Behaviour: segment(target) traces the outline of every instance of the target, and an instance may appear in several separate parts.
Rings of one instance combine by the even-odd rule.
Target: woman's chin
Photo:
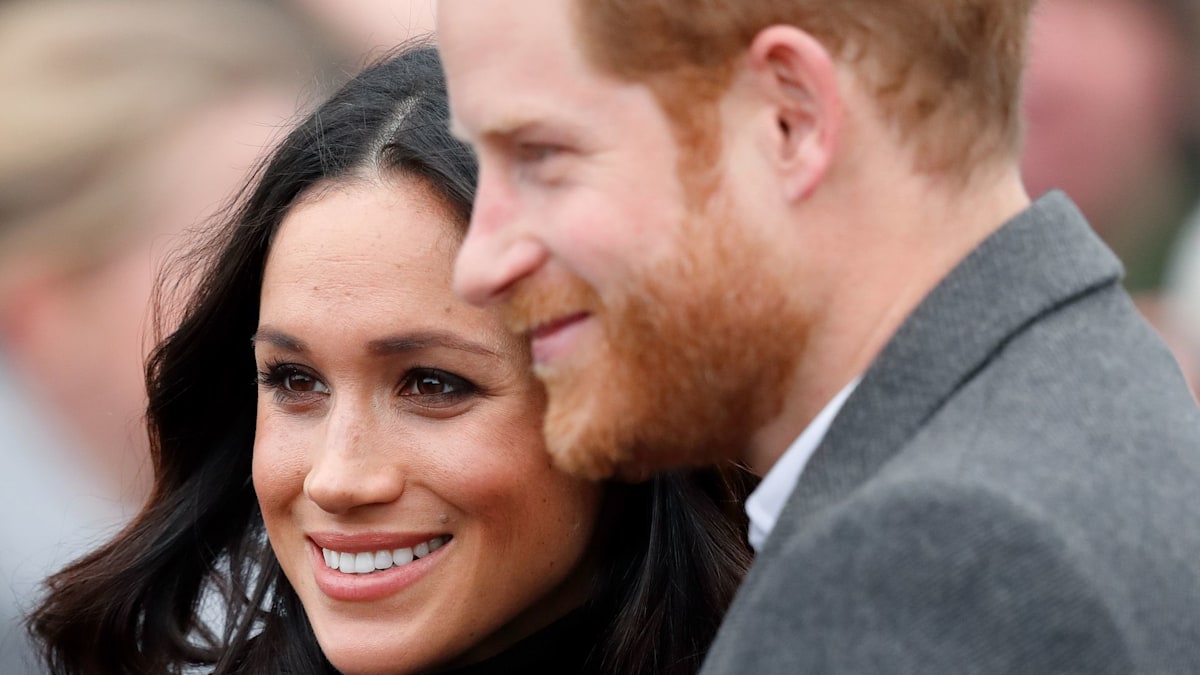
[[[381,627],[373,630],[378,635],[364,635],[358,626],[329,626],[327,630],[317,631],[318,643],[327,660],[343,675],[406,675],[429,672],[450,662],[466,648],[463,644],[438,644],[430,641],[400,634],[400,629],[386,630]]]
[[[376,650],[375,648],[361,645],[356,649],[343,641],[339,647],[331,650],[322,645],[322,649],[330,662],[342,675],[407,675],[411,673],[423,672],[428,668],[418,664],[407,664],[405,656],[411,657],[411,654],[392,654]]]

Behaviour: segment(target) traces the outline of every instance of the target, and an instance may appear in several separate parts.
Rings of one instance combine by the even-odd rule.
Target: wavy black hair
[[[448,103],[438,55],[429,45],[409,46],[362,72],[285,137],[257,173],[216,235],[189,258],[200,275],[176,329],[156,349],[147,364],[148,429],[153,449],[155,489],[143,511],[114,540],[49,579],[49,594],[31,618],[31,631],[43,646],[44,660],[53,672],[66,674],[171,673],[198,667],[217,673],[334,673],[317,643],[297,595],[283,575],[266,538],[250,475],[256,404],[255,365],[250,339],[258,322],[260,286],[271,241],[287,211],[316,186],[359,177],[402,174],[423,180],[451,209],[462,232],[469,219],[477,170],[471,151],[448,133]],[[663,474],[638,485],[610,484],[602,517],[598,575],[587,608],[601,626],[590,661],[596,673],[694,674],[750,560],[739,503],[749,486],[747,475],[735,470],[704,469]],[[205,620],[214,605],[224,609],[220,621]]]

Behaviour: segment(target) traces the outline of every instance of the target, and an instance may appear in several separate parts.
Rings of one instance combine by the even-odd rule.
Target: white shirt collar
[[[844,387],[821,411],[771,468],[744,504],[750,522],[748,539],[755,551],[759,551],[776,524],[807,463],[822,441],[834,419],[858,384],[861,378],[856,378]]]

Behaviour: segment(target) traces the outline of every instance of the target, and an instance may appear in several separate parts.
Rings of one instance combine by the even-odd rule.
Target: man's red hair
[[[901,136],[913,144],[918,166],[925,170],[968,171],[982,161],[1017,154],[1020,136],[1020,82],[1025,59],[1029,16],[1034,0],[575,0],[575,19],[587,56],[600,70],[649,86],[676,127],[681,145],[692,155],[687,162],[710,167],[718,154],[714,101],[726,90],[739,57],[745,54],[758,32],[775,24],[801,28],[823,44],[836,59],[855,68],[884,115]]]

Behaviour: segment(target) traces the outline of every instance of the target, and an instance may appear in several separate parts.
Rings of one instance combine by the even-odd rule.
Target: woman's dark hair
[[[399,174],[421,179],[449,206],[463,228],[468,221],[477,172],[471,152],[448,133],[448,104],[439,60],[432,47],[410,47],[365,70],[288,135],[259,171],[220,231],[191,258],[203,271],[176,330],[156,348],[147,365],[148,422],[155,472],[155,490],[143,510],[114,540],[49,579],[49,595],[31,618],[31,631],[44,647],[44,660],[53,672],[73,674],[170,673],[201,665],[218,673],[330,673],[298,598],[281,571],[266,538],[250,475],[256,406],[255,365],[250,338],[257,328],[261,282],[271,240],[288,210],[313,189],[332,182]],[[664,474],[638,485],[612,485],[608,492],[597,583],[587,607],[603,619],[591,660],[596,673],[695,673],[749,561],[738,503],[749,485],[743,473],[709,469]]]

